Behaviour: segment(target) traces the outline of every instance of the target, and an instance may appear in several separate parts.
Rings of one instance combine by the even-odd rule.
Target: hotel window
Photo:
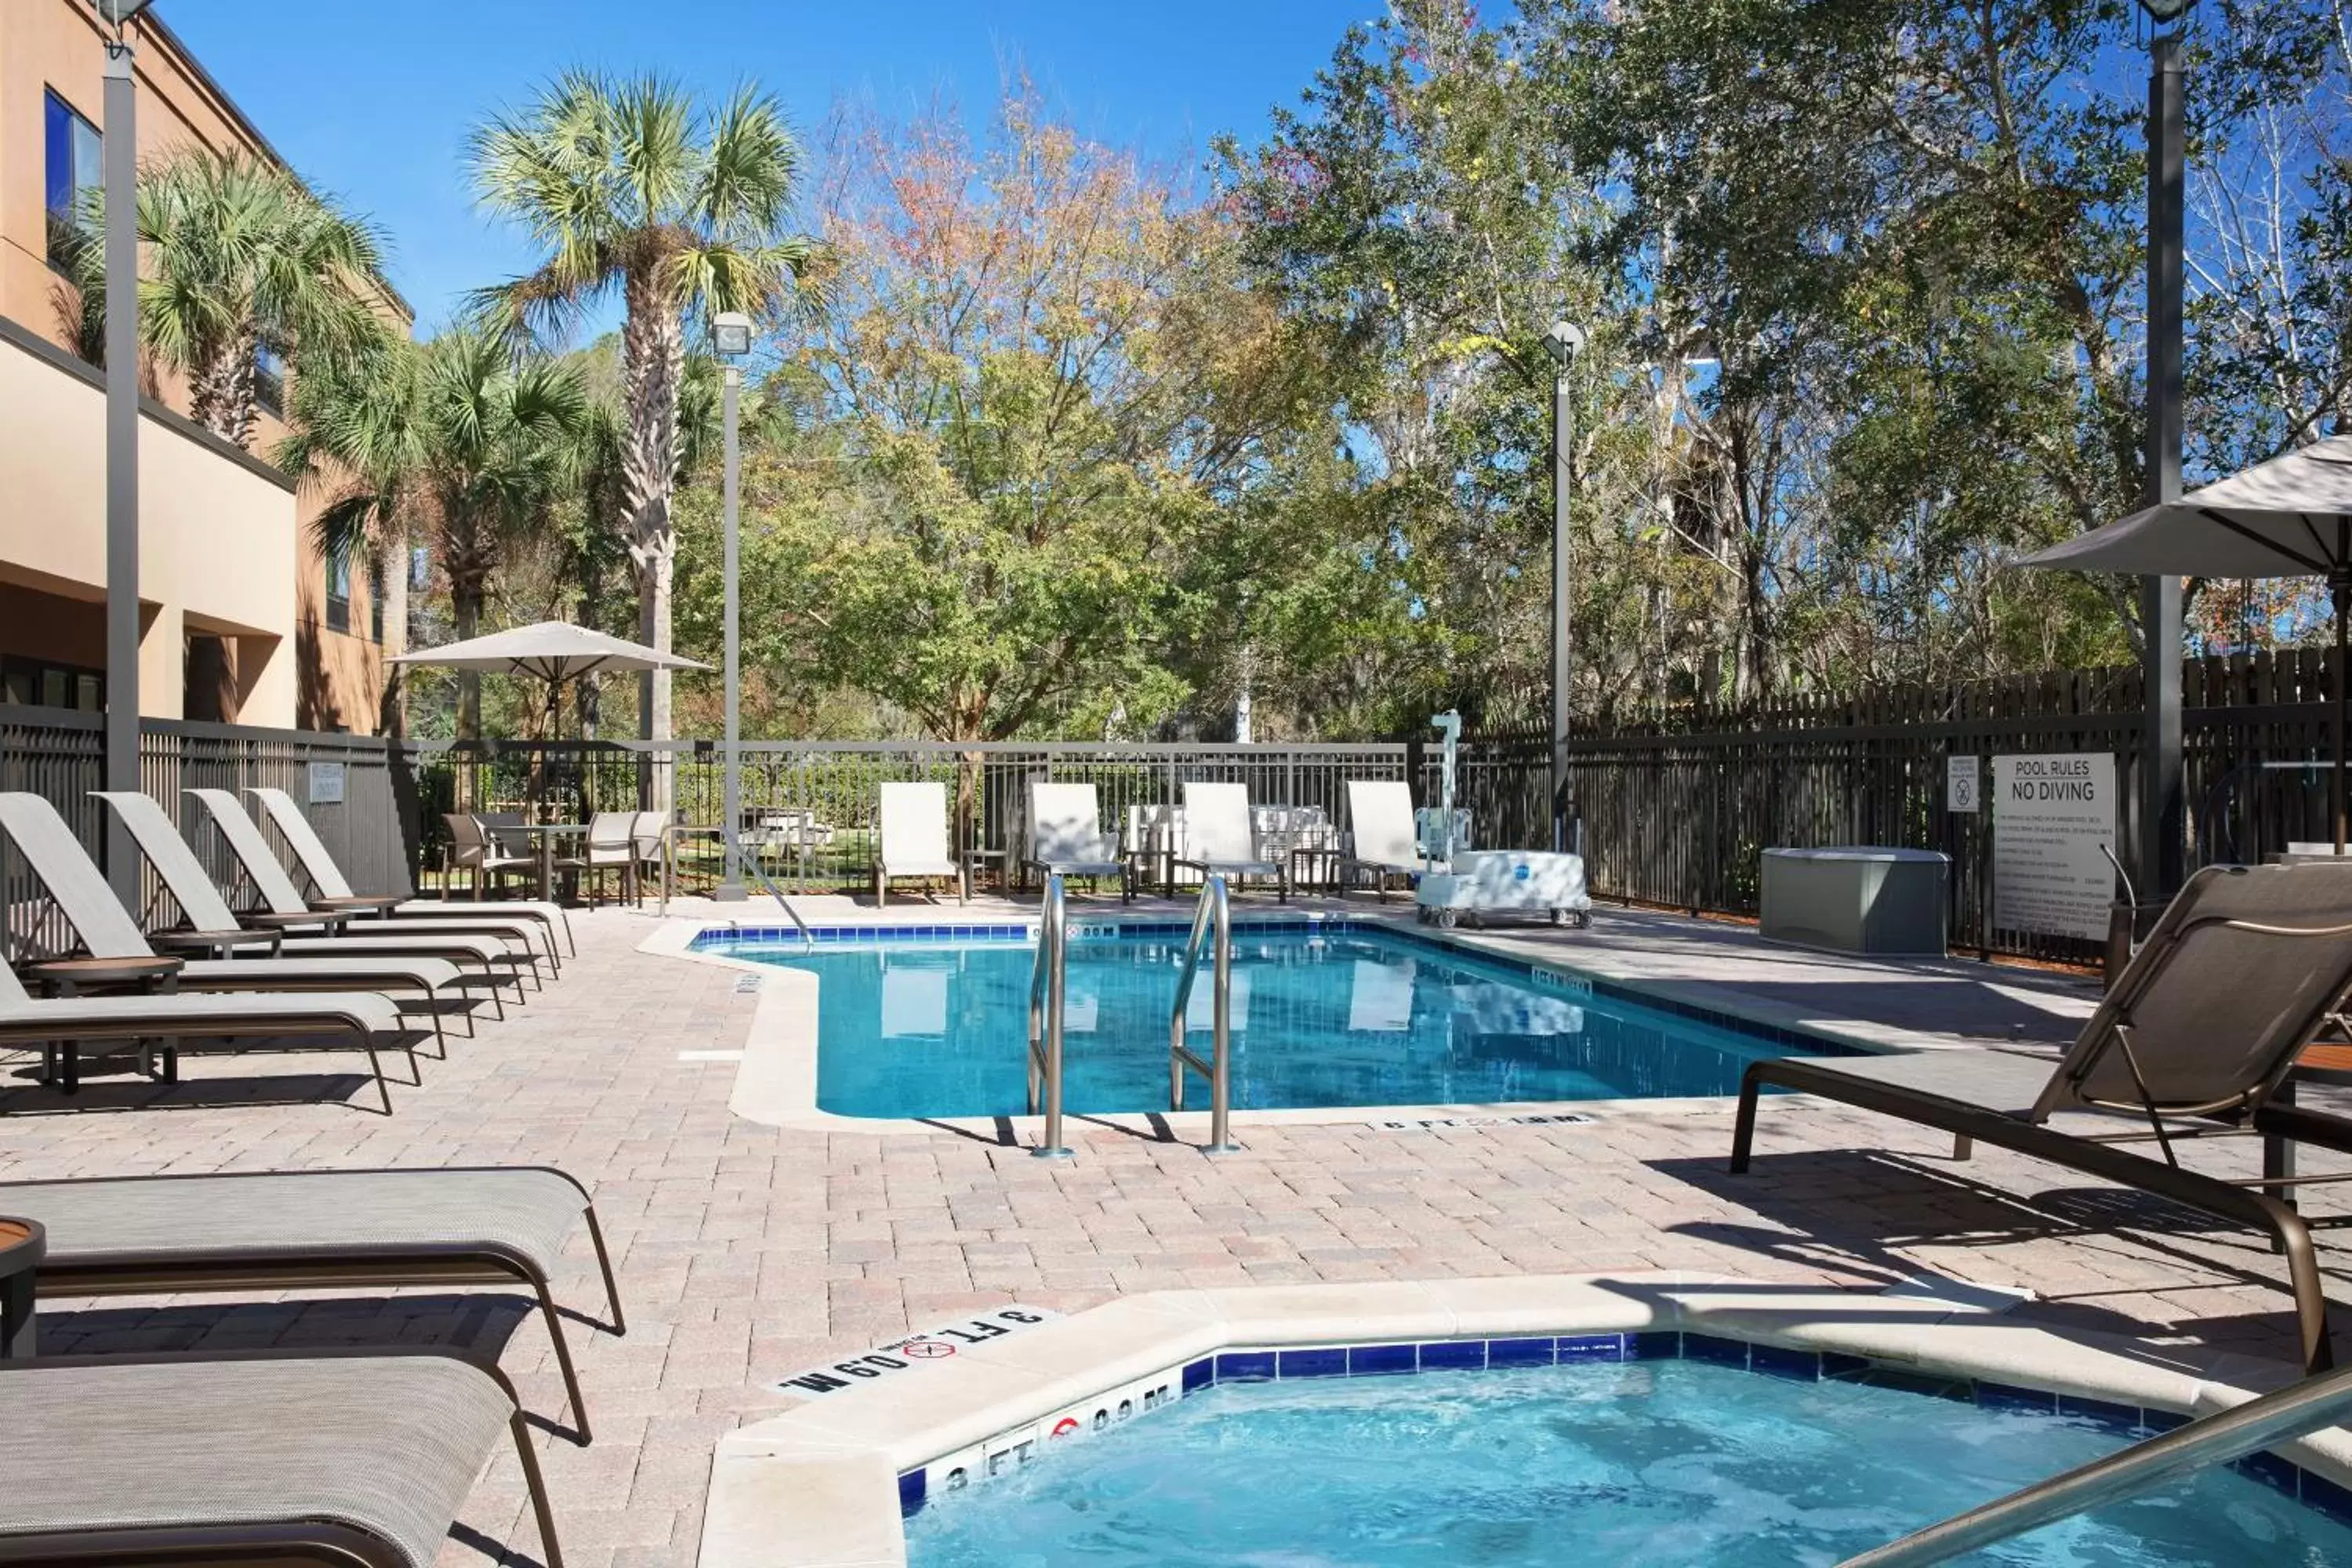
[[[96,128],[52,91],[45,94],[45,192],[48,260],[61,262],[66,247],[82,231],[87,194],[102,186],[101,138]]]
[[[380,561],[372,561],[368,574],[370,587],[370,637],[379,645],[383,643],[384,633],[384,584]]]
[[[348,632],[351,626],[351,570],[348,552],[336,552],[326,559],[326,623],[330,630]]]
[[[261,410],[274,417],[283,419],[285,407],[285,366],[281,356],[267,344],[258,344],[256,349],[254,386],[256,402]]]

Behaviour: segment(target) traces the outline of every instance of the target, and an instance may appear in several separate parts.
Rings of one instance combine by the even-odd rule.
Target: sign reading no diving
[[[1992,793],[1994,923],[1998,929],[2105,940],[2115,893],[2115,868],[2108,857],[2116,835],[2116,761],[2111,753],[2062,753],[1995,757]]]

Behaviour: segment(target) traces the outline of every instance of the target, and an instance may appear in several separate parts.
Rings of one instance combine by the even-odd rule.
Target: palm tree
[[[265,350],[299,371],[323,369],[340,356],[368,352],[387,331],[375,303],[383,247],[378,229],[314,195],[283,167],[241,152],[223,153],[196,147],[142,169],[135,211],[143,254],[140,295],[141,342],[155,359],[187,376],[194,420],[242,447],[250,447],[257,421],[260,356]],[[103,208],[93,203],[61,258],[71,287],[58,300],[78,342],[95,344],[104,310]]]
[[[398,342],[299,384],[294,410],[299,429],[275,455],[291,472],[317,473],[330,458],[350,477],[321,512],[317,526],[322,551],[351,551],[371,537],[404,557],[412,527],[425,533],[448,585],[457,638],[478,635],[491,578],[520,547],[548,536],[559,505],[579,482],[590,403],[574,368],[538,355],[517,356],[499,333],[461,327],[419,348]],[[460,672],[457,734],[476,738],[480,731],[480,678]]]
[[[570,328],[588,309],[617,294],[625,310],[622,335],[623,474],[629,552],[638,579],[641,638],[665,652],[672,647],[672,587],[676,546],[672,502],[685,451],[679,416],[689,320],[730,310],[773,317],[817,255],[814,241],[787,230],[801,153],[778,103],[749,84],[707,111],[676,83],[654,77],[623,79],[576,70],[555,80],[519,114],[499,116],[473,132],[469,160],[483,205],[522,224],[546,257],[534,270],[478,297],[509,326],[542,336]],[[663,671],[646,678],[640,707],[642,733],[654,740],[671,735],[670,677]]]

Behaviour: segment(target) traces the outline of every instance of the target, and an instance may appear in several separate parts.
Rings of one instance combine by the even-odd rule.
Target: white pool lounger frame
[[[1081,1441],[1097,1407],[1126,1397],[1140,1411],[1181,1395],[1185,1366],[1219,1353],[1665,1331],[1797,1351],[1861,1357],[1920,1373],[1967,1379],[2138,1409],[2200,1416],[2236,1406],[2296,1375],[2290,1365],[2225,1355],[2200,1362],[2191,1351],[2088,1334],[2061,1334],[1985,1310],[1993,1294],[1944,1280],[1888,1291],[1765,1285],[1710,1276],[1665,1273],[1280,1286],[1156,1292],[1132,1296],[813,1401],[732,1433],[717,1445],[701,1537],[699,1568],[848,1568],[906,1563],[901,1476],[932,1476],[1023,1461],[1051,1447],[1056,1428],[1074,1419]],[[2352,1483],[2352,1436],[2339,1430],[2276,1449],[2293,1464],[2339,1485]]]

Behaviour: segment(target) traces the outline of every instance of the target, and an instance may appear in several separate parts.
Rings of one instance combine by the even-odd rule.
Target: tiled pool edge
[[[2061,1336],[1928,1297],[1759,1285],[1709,1277],[1654,1274],[1249,1288],[1140,1294],[976,1350],[900,1380],[808,1404],[723,1437],[714,1456],[699,1563],[705,1568],[854,1568],[905,1563],[902,1511],[917,1487],[904,1479],[949,1458],[982,1463],[1049,1440],[1046,1425],[1134,1390],[1175,1397],[1232,1370],[1232,1382],[1283,1375],[1364,1375],[1399,1371],[1433,1350],[1442,1363],[1493,1356],[1493,1345],[1571,1344],[1570,1359],[1638,1359],[1664,1351],[1788,1375],[1873,1375],[1967,1384],[1982,1404],[2021,1404],[2102,1421],[2159,1424],[2237,1403],[2294,1373],[2285,1366],[2222,1356],[2199,1365],[2161,1348],[2101,1335]],[[2329,1511],[2352,1509],[2352,1436],[2338,1431],[2257,1459],[2249,1473]]]

